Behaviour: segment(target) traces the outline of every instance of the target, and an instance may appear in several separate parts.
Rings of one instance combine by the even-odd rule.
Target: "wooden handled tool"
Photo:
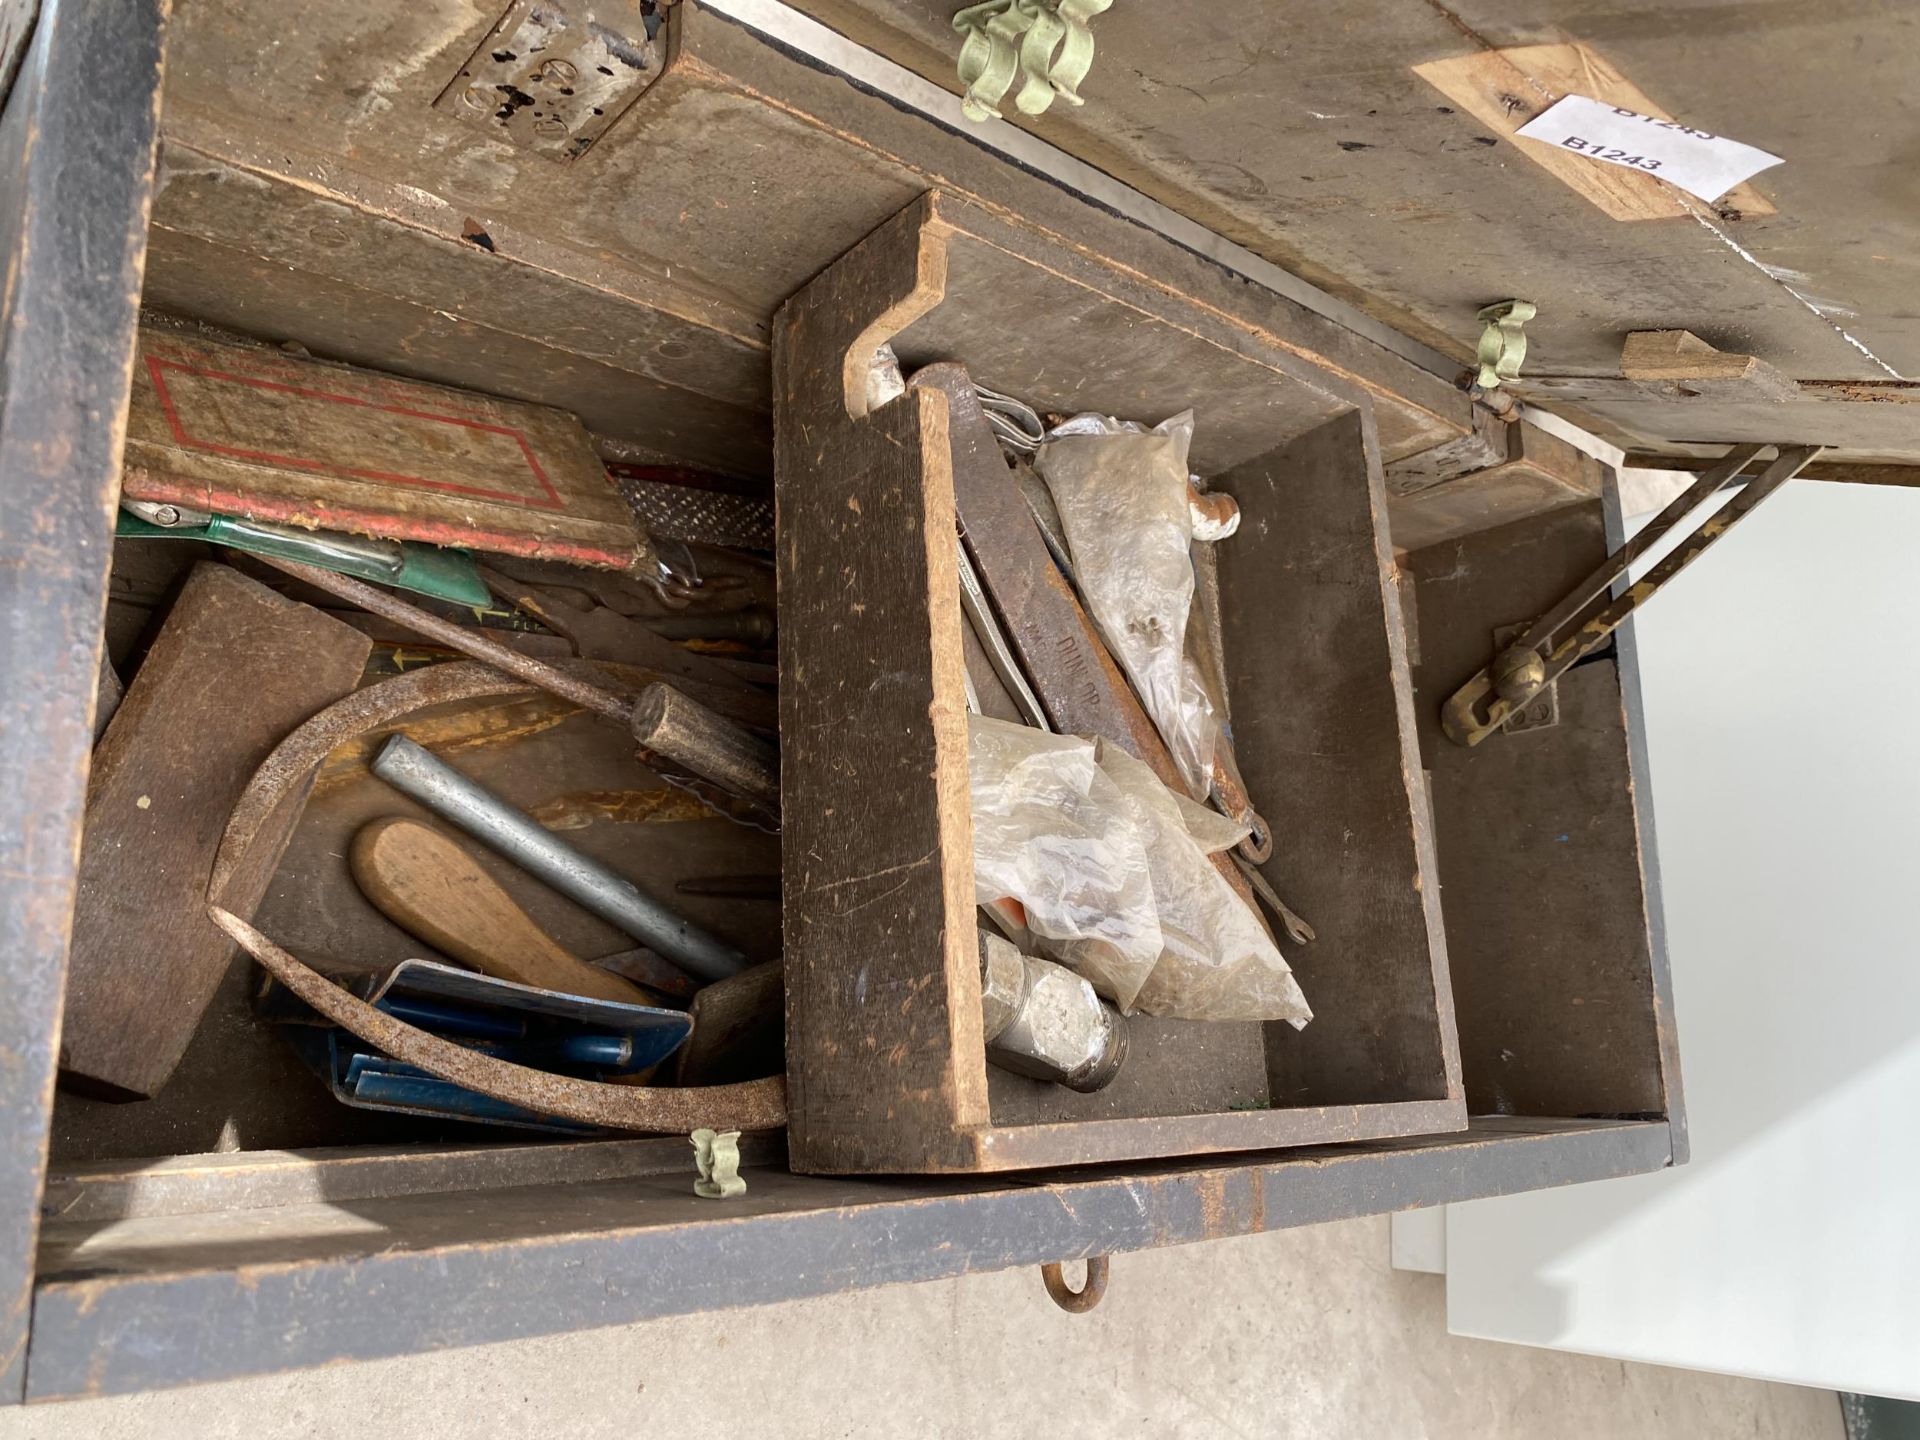
[[[777,747],[724,716],[719,715],[670,685],[655,683],[644,688],[635,702],[630,727],[639,745],[730,793],[777,814],[780,800]]]
[[[352,872],[363,894],[394,923],[441,952],[495,978],[586,997],[642,1005],[663,1005],[662,999],[619,976],[587,964],[552,939],[459,844],[425,824],[402,817],[388,817],[367,823],[355,836],[349,856]]]

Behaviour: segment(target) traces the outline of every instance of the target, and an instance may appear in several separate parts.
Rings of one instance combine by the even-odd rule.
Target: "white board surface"
[[[1452,1333],[1920,1400],[1920,770],[1920,491],[1800,481],[1788,485],[1654,601],[1638,624],[1656,819],[1693,1161],[1668,1173],[1449,1207],[1445,1243]]]

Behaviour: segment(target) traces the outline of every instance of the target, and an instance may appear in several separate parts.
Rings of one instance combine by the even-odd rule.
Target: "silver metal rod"
[[[544,827],[401,734],[390,738],[371,766],[374,773],[439,816],[444,817],[586,909],[705,980],[722,980],[746,968],[745,956],[644,894],[631,882],[560,840]]]

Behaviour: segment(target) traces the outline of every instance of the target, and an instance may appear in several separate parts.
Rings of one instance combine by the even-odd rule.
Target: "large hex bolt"
[[[981,930],[982,1012],[988,1060],[1006,1070],[1087,1092],[1099,1091],[1116,1077],[1127,1055],[1127,1029],[1122,1016],[1102,1002],[1086,979],[1050,961],[1022,955],[1010,941]]]

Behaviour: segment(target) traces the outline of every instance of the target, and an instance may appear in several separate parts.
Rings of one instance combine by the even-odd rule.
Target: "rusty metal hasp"
[[[1797,474],[1821,452],[1821,446],[1780,447],[1776,458],[1724,505],[1710,515],[1654,567],[1616,596],[1610,591],[1634,561],[1672,532],[1696,507],[1739,478],[1768,446],[1747,445],[1734,448],[1511,644],[1502,649],[1445,703],[1441,716],[1443,732],[1455,742],[1472,748],[1500,729],[1571,666],[1600,648],[1627,617],[1745,516]]]

